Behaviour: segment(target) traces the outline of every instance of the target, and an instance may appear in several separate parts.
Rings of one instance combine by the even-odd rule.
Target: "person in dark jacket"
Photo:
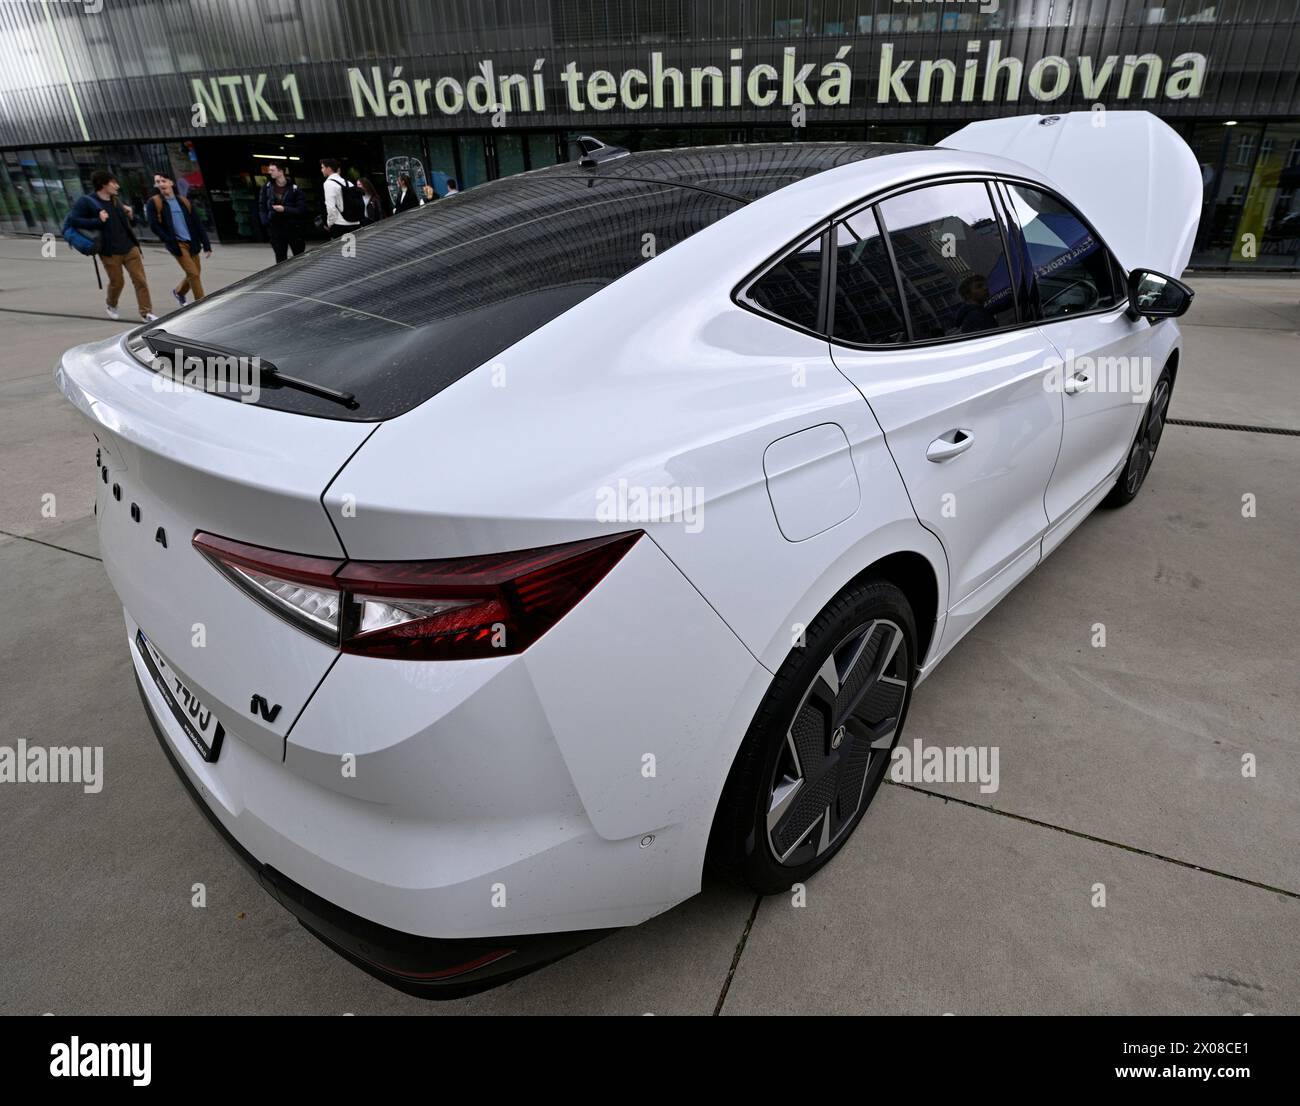
[[[379,193],[369,178],[361,177],[358,184],[363,193],[365,204],[362,225],[370,225],[385,217],[384,209]]]
[[[141,318],[147,322],[155,321],[139,243],[130,225],[132,209],[116,199],[121,186],[115,176],[107,170],[96,170],[91,177],[92,193],[84,194],[75,201],[65,221],[87,233],[98,232],[102,238],[99,254],[108,276],[106,311],[109,318],[116,320],[120,317],[117,306],[124,284],[124,270],[131,278]]]
[[[403,172],[398,178],[399,191],[394,206],[394,214],[398,214],[415,208],[421,205],[421,201],[412,184],[411,177]]]
[[[305,250],[304,223],[307,212],[306,197],[300,188],[289,179],[282,166],[271,162],[267,167],[268,179],[259,193],[258,207],[260,219],[267,232],[277,263],[285,261],[290,251],[296,257]]]
[[[199,218],[187,199],[176,194],[173,179],[158,171],[154,176],[156,191],[147,205],[150,227],[170,253],[176,258],[184,274],[181,282],[172,292],[173,296],[182,307],[186,302],[186,294],[192,290],[196,302],[204,297],[198,253],[201,248],[205,257],[211,258],[211,244]]]

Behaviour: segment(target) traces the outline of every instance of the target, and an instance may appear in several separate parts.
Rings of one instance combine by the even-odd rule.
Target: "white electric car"
[[[1200,172],[1188,147],[1149,113],[1108,112],[974,122],[940,147],[810,143],[630,153],[588,141],[582,160],[486,184],[261,272],[153,325],[64,354],[55,377],[95,432],[98,532],[144,705],[171,764],[221,834],[301,923],[366,970],[415,994],[460,995],[504,980],[693,896],[707,862],[765,893],[805,879],[843,847],[881,782],[915,687],[970,628],[1100,503],[1133,499],[1155,454],[1179,366],[1178,316],[1192,295],[1181,283],[1202,202]]]

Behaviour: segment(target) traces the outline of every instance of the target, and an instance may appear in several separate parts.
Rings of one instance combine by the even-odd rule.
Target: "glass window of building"
[[[494,138],[494,147],[498,177],[510,176],[526,171],[523,137],[517,134],[496,134]]]
[[[471,135],[458,138],[458,148],[460,168],[459,189],[463,191],[489,180],[484,137],[477,135]]]

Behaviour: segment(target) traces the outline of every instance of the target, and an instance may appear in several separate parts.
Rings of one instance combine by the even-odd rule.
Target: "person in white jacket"
[[[324,180],[323,186],[326,217],[326,228],[330,238],[335,239],[347,233],[358,230],[361,225],[359,221],[350,221],[344,217],[343,196],[343,189],[349,185],[340,174],[340,162],[336,159],[324,158],[320,160],[321,173]]]

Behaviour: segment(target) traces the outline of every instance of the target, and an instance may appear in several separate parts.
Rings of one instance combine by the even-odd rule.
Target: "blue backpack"
[[[80,229],[64,223],[62,235],[69,245],[83,255],[94,256],[100,253],[101,247],[101,241],[98,235],[92,237]]]
[[[70,224],[71,210],[62,225],[62,236],[69,245],[83,255],[94,256],[102,252],[102,235],[98,230],[88,232]]]

